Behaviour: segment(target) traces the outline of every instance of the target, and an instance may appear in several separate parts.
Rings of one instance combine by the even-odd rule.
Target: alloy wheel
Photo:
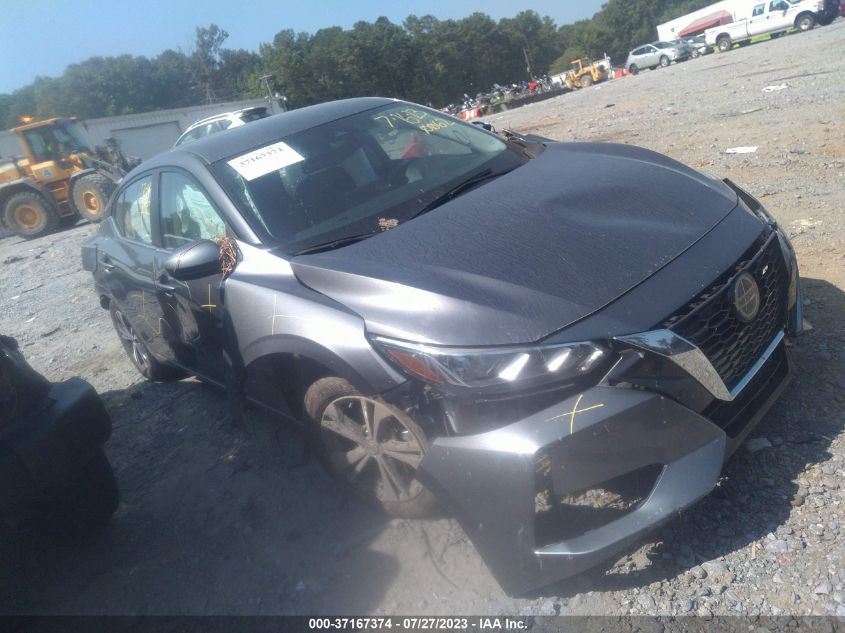
[[[406,414],[392,408],[380,401],[364,396],[342,396],[329,403],[321,417],[321,432],[331,465],[337,474],[359,490],[382,501],[408,501],[423,492],[423,487],[416,479],[416,471],[424,454],[424,439],[417,436],[403,421]]]
[[[114,312],[115,318],[115,326],[122,343],[136,366],[142,374],[146,375],[150,367],[150,358],[142,342],[121,311],[117,310]]]

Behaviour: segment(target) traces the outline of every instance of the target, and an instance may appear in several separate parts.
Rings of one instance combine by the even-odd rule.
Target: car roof
[[[172,149],[146,161],[141,165],[144,169],[173,162],[174,154],[192,154],[209,164],[231,156],[239,155],[275,139],[279,139],[326,123],[371,109],[396,102],[398,100],[378,97],[363,97],[334,101],[305,107],[257,120],[247,125],[227,130]]]

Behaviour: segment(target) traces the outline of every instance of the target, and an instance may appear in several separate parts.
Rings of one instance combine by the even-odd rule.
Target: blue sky
[[[198,0],[146,0],[142,1],[100,0],[60,0],[24,1],[0,0],[0,59],[6,60],[0,72],[0,93],[12,91],[29,83],[37,76],[59,76],[67,65],[90,57],[126,54],[153,56],[169,48],[190,52],[196,27],[215,23],[230,33],[225,47],[257,50],[260,42],[269,42],[277,32],[286,28],[310,32],[329,26],[351,27],[358,20],[373,21],[382,14],[398,24],[409,14],[431,14],[440,19],[459,18],[476,11],[484,12],[495,19],[512,16],[523,10],[531,9],[551,17],[560,25],[592,16],[606,0],[427,0],[298,0]]]

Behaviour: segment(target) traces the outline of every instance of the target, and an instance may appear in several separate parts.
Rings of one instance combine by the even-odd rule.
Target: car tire
[[[113,324],[121,343],[134,366],[147,380],[155,382],[166,382],[177,381],[185,378],[188,374],[179,369],[164,364],[155,359],[123,313],[114,302],[110,302],[109,310]]]
[[[717,46],[720,52],[727,52],[732,48],[733,44],[731,38],[728,36],[721,36],[717,41]]]
[[[104,526],[116,510],[119,503],[119,489],[111,466],[102,449],[98,449],[85,465],[76,480],[51,498],[37,503],[33,514],[32,523],[35,529],[60,539],[70,539],[77,538]]]
[[[309,387],[304,398],[304,407],[309,423],[309,433],[319,460],[334,479],[361,499],[380,508],[390,515],[407,518],[417,518],[431,515],[437,506],[435,496],[417,480],[414,474],[429,444],[426,434],[406,413],[375,396],[365,396],[346,380],[338,377],[326,377],[318,380]]]
[[[660,66],[665,68],[669,66],[671,62],[668,56],[664,55],[660,57],[659,62]]]
[[[73,183],[71,195],[74,207],[79,215],[90,222],[98,222],[102,220],[109,199],[114,190],[114,183],[101,174],[92,173],[81,177]]]
[[[58,227],[60,219],[58,214],[52,204],[36,191],[23,191],[10,196],[4,207],[4,218],[6,227],[17,235],[29,239],[35,238],[52,232]]]
[[[813,15],[808,13],[798,16],[795,23],[795,28],[800,32],[805,32],[810,30],[814,28],[815,24],[815,19]]]
[[[636,64],[631,64],[628,69],[629,73],[633,75],[634,75],[638,74],[639,70]]]
[[[692,53],[691,54],[692,59],[698,58],[700,55],[700,51],[699,53],[698,49],[693,49]]]

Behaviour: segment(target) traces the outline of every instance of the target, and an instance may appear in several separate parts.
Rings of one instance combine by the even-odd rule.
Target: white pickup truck
[[[714,27],[705,31],[705,40],[708,45],[715,45],[723,52],[730,50],[735,43],[744,43],[754,37],[767,34],[781,34],[794,27],[800,31],[809,31],[818,22],[824,24],[828,22],[828,2],[821,0],[749,0],[746,15],[730,23]]]

